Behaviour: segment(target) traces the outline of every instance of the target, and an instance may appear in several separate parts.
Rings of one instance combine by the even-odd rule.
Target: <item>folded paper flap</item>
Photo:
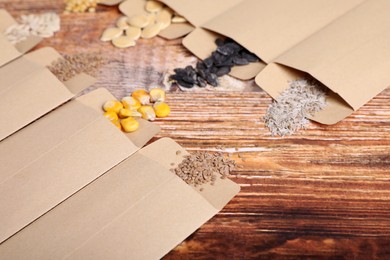
[[[144,146],[154,136],[160,131],[160,127],[157,125],[146,120],[138,119],[140,125],[139,130],[132,133],[124,133],[136,146],[140,148]],[[114,100],[116,99],[107,89],[103,88],[99,88],[92,91],[87,95],[82,96],[77,99],[80,102],[92,108],[100,113],[104,112],[102,109],[104,103],[109,100]]]
[[[0,154],[9,160],[1,164],[0,205],[3,212],[0,216],[1,230],[0,243],[8,238],[54,207],[139,149],[135,146],[110,123],[96,112],[76,101],[68,103],[15,134],[0,143]],[[14,150],[18,150],[23,146],[23,152],[9,159],[8,153],[12,154]]]
[[[226,11],[244,0],[212,0],[214,1],[206,0],[199,0],[195,1],[183,0],[179,1],[173,0],[160,0],[164,3],[170,7],[181,15],[185,16],[188,21],[192,24],[198,27],[204,24],[211,19]]]
[[[306,78],[309,74],[275,63],[271,63],[265,67],[265,68],[255,79],[256,83],[272,97],[275,99],[285,90],[289,87],[289,82],[301,78]],[[334,93],[330,93],[327,99],[327,106],[321,111],[317,113],[314,117],[309,118],[313,120],[323,124],[334,124],[340,121],[349,115],[353,113],[353,110],[341,97]]]
[[[28,259],[84,259],[88,258],[101,259],[159,259],[193,232],[214,215],[218,212],[200,196],[178,178],[167,170],[162,168],[160,164],[140,154],[136,153],[115,167],[106,174],[81,190],[8,240],[0,246],[0,259],[15,259],[26,258],[28,253]],[[150,250],[145,250],[146,245]]]
[[[36,36],[30,36],[25,40],[14,45],[10,43],[2,33],[10,26],[17,23],[11,15],[4,9],[0,9],[0,47],[2,50],[0,54],[0,67],[15,59],[24,53],[30,50],[38,44],[43,38]]]
[[[172,169],[171,163],[177,166],[183,159],[183,156],[188,154],[185,149],[171,139],[169,138],[162,138],[155,142],[140,150],[140,153],[158,162],[167,169]],[[196,191],[208,201],[212,205],[217,209],[220,210],[239,192],[240,186],[228,179],[220,179],[216,178],[218,179],[215,184],[215,186],[205,185],[204,191],[200,192],[198,190],[194,189]],[[177,150],[181,152],[179,157],[176,153]]]
[[[339,95],[356,110],[387,87],[390,83],[390,75],[388,71],[390,64],[390,18],[390,2],[385,0],[367,1],[347,13],[319,31],[276,59],[277,62],[309,73]]]
[[[280,55],[306,38],[359,4],[365,0],[354,0],[341,2],[337,0],[319,0],[321,1],[301,0],[298,5],[295,1],[275,0],[277,1],[257,0],[244,0],[233,8],[227,10],[219,16],[215,17],[201,26],[229,37],[236,41],[268,63],[272,61]]]
[[[12,25],[16,24],[16,22],[14,18],[4,9],[0,9],[0,32],[2,32],[6,30],[6,29]]]

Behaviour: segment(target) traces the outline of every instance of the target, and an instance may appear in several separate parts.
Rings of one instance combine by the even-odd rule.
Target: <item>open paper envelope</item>
[[[99,106],[100,111],[105,101],[114,97],[106,90],[102,89],[93,92],[85,97],[67,103],[9,137],[0,142],[0,243],[10,237],[82,188],[137,151],[158,132],[159,127],[154,124],[141,120],[143,135],[125,135],[93,108]],[[90,96],[100,97],[91,102]],[[137,139],[133,143],[130,139]]]
[[[211,1],[207,0],[160,0],[188,19],[190,23],[196,27],[183,41],[184,46],[203,60],[216,48],[214,41],[218,35],[230,37],[261,58],[265,62],[234,68],[231,75],[241,79],[248,79],[256,76],[256,83],[275,98],[288,86],[288,81],[309,74],[324,84],[333,92],[328,99],[328,106],[311,119],[326,124],[335,124],[358,109],[390,85],[390,23],[390,1],[386,0],[293,0],[215,0]],[[130,10],[131,6],[145,1],[139,0],[127,0],[120,4],[121,12],[133,14],[140,10]],[[174,27],[170,27],[163,32],[167,34],[176,32]],[[140,3],[138,8],[143,8]]]
[[[3,33],[6,29],[12,25],[16,24],[16,22],[12,16],[4,9],[0,9],[0,49],[1,47],[0,56],[0,67],[15,59],[19,57],[37,45],[42,39],[42,38],[35,36],[30,36],[25,40],[15,45],[11,44],[6,38]]]
[[[4,242],[0,246],[0,259],[158,259],[162,257],[223,208],[239,191],[239,186],[232,181],[219,179],[214,186],[206,186],[204,192],[198,192],[170,171],[171,163],[179,164],[184,157],[176,155],[176,151],[180,150],[184,156],[187,152],[171,139],[163,138],[131,155],[136,149],[111,123],[100,115],[96,121],[99,125],[92,127],[98,134],[91,132],[82,139],[87,139],[83,145],[92,146],[86,151],[82,151],[84,163],[89,166],[78,171],[68,172],[69,178],[62,184],[69,188],[74,178],[86,178],[87,169],[95,170],[96,178],[99,174],[96,167],[106,163],[113,168],[82,189],[73,186],[74,194]],[[102,110],[97,101],[109,98],[108,91],[100,89],[67,104],[87,105]],[[63,160],[69,161],[68,157],[80,157],[62,153]],[[42,191],[49,197],[48,188]],[[149,128],[142,128],[137,131],[148,131]],[[34,190],[31,196],[35,196],[38,190]],[[51,171],[52,175],[57,175],[57,171]],[[47,181],[41,188],[49,186]],[[118,147],[105,147],[108,145],[115,145]],[[64,167],[67,163],[59,163]],[[128,158],[122,160],[127,154]]]
[[[62,82],[45,67],[51,64],[51,62],[62,57],[52,48],[42,48],[18,58],[0,67],[0,77],[1,81],[0,86],[0,141],[57,107],[63,103],[69,100],[82,90],[96,82],[94,78],[88,75],[82,73],[78,75],[66,82]]]

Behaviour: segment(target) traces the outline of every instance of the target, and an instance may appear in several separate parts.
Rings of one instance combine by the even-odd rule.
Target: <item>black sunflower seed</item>
[[[194,84],[188,83],[182,80],[177,80],[177,84],[178,84],[183,87],[187,88],[191,88],[194,87]]]
[[[220,77],[229,73],[230,73],[231,69],[230,67],[226,66],[224,67],[220,67],[216,73],[217,76]]]

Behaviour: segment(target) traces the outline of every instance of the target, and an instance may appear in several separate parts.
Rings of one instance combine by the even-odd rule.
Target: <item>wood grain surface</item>
[[[254,85],[253,81],[240,81],[226,76],[220,89],[183,92],[172,88],[167,97],[172,108],[172,114],[168,119],[156,121],[163,129],[156,138],[171,137],[189,150],[213,150],[220,145],[225,146],[225,152],[233,153],[233,157],[241,167],[236,170],[233,180],[241,185],[241,192],[221,212],[168,254],[164,259],[291,259],[300,258],[323,259],[390,259],[390,87],[384,91],[355,113],[336,125],[326,126],[312,122],[307,129],[289,137],[272,137],[264,125],[262,118],[272,100],[266,93]],[[195,63],[197,59],[181,46],[181,40],[167,41],[160,38],[138,41],[136,47],[124,50],[114,48],[110,44],[99,41],[100,34],[107,27],[113,25],[120,14],[116,7],[99,7],[96,14],[80,14],[62,15],[62,29],[54,37],[43,41],[38,47],[52,46],[62,53],[97,52],[107,58],[108,62],[97,75],[98,81],[92,88],[106,87],[119,98],[136,88],[161,86],[164,75],[173,69]],[[51,11],[62,12],[64,5],[62,0],[0,0],[0,8],[5,8],[16,17],[23,14]]]

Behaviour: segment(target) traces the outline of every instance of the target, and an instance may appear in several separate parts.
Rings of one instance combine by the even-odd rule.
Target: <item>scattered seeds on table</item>
[[[121,17],[117,20],[116,25],[119,29],[124,30],[128,28],[129,26],[128,22],[128,18],[127,16],[123,16]]]
[[[138,40],[140,38],[141,34],[141,29],[136,27],[131,26],[129,27],[125,30],[126,34],[126,36],[127,36],[133,39],[134,40]]]
[[[186,68],[176,68],[173,75],[170,76],[170,80],[185,88],[191,88],[195,86],[202,87],[206,87],[207,84],[216,87],[220,84],[218,78],[227,74],[230,73],[232,67],[246,65],[250,63],[259,61],[258,57],[254,54],[250,52],[237,43],[230,39],[216,39],[217,48],[216,51],[212,52],[211,56],[197,63],[195,68],[191,66],[187,66]]]
[[[30,35],[38,36],[44,38],[53,37],[54,33],[60,30],[60,18],[57,14],[52,12],[42,14],[38,15],[33,14],[27,15],[22,15],[19,20],[19,23],[12,25],[5,30],[4,34],[8,41],[14,44],[18,43],[27,39]]]
[[[145,39],[149,39],[155,37],[160,31],[160,25],[158,24],[153,24],[149,25],[142,30],[141,37]]]
[[[175,168],[172,170],[175,174],[181,178],[187,183],[195,187],[200,186],[207,183],[214,185],[218,175],[225,178],[229,176],[234,169],[236,165],[235,161],[225,157],[219,152],[215,153],[211,153],[202,151],[198,151],[190,155],[185,156],[184,160]]]
[[[300,129],[305,128],[309,122],[308,117],[313,115],[323,109],[326,105],[326,99],[327,91],[326,87],[319,82],[313,79],[300,79],[289,82],[289,88],[282,92],[281,94],[269,107],[264,118],[266,127],[271,131],[272,135],[278,135],[283,136],[292,134]]]
[[[99,54],[95,53],[81,53],[75,54],[65,55],[61,58],[54,61],[48,68],[53,74],[57,76],[57,78],[64,82],[72,78],[80,73],[84,73],[89,74],[93,76],[96,71],[104,64],[104,60]]]

